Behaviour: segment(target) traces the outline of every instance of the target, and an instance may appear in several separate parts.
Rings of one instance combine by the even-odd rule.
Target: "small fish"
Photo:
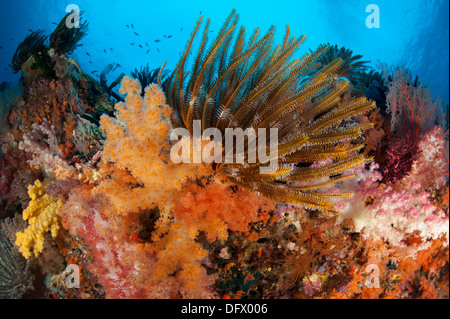
[[[113,51],[113,48],[110,48],[111,51]]]
[[[166,38],[168,37],[166,35],[162,35]]]
[[[132,46],[133,46],[136,44],[134,43],[129,44]]]
[[[33,32],[33,30],[32,29],[28,29],[29,32]]]
[[[92,61],[89,61],[90,64],[93,64]]]
[[[134,26],[135,25],[131,24],[131,27],[134,31]]]
[[[94,74],[99,71],[93,71],[90,73]]]
[[[52,22],[52,24],[57,25],[59,25],[55,22]]]
[[[141,45],[137,45],[141,48],[143,48],[143,46]]]
[[[0,49],[3,49],[2,45],[1,47],[0,45]]]
[[[121,67],[121,65],[117,63],[117,67]]]
[[[160,53],[159,49],[157,48],[158,53]]]
[[[180,28],[180,32],[184,31],[182,30],[184,29]]]
[[[11,38],[10,41],[13,41],[14,39],[15,38]]]
[[[146,41],[146,47],[148,47],[148,43]]]
[[[199,13],[201,16],[202,12],[202,11],[200,11]]]
[[[107,53],[105,48],[104,50],[103,48],[104,53]]]
[[[128,28],[130,28],[130,26],[128,25],[125,26]]]
[[[168,35],[168,38],[171,38],[172,36],[173,35]]]
[[[137,36],[138,36],[140,35],[136,32],[133,33]]]
[[[155,40],[153,41],[155,42],[161,42],[161,40],[157,39]]]
[[[6,71],[9,69],[5,68],[3,69]]]
[[[86,54],[87,56],[91,56],[90,55],[87,51]]]
[[[146,52],[146,54],[148,54],[150,50],[149,48]]]
[[[209,31],[212,32],[214,32],[214,30]]]

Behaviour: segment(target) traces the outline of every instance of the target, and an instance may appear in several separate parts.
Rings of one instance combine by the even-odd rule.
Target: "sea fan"
[[[224,138],[226,128],[256,129],[265,128],[267,133],[270,128],[278,128],[278,170],[270,174],[261,174],[259,168],[266,165],[260,162],[244,165],[233,163],[212,163],[215,169],[234,183],[263,194],[270,198],[315,209],[334,210],[330,200],[337,196],[346,196],[351,194],[338,194],[334,192],[319,192],[321,188],[351,177],[342,173],[365,163],[366,159],[357,153],[364,144],[353,145],[348,142],[359,137],[367,125],[350,124],[342,125],[343,121],[373,108],[374,103],[362,97],[340,104],[341,96],[350,88],[348,81],[340,79],[337,72],[342,66],[342,59],[337,59],[324,66],[319,62],[329,48],[323,45],[316,51],[297,59],[290,59],[306,37],[291,37],[288,26],[281,45],[273,46],[274,29],[273,25],[265,35],[259,38],[260,28],[256,29],[246,42],[244,26],[237,31],[238,15],[233,10],[211,44],[207,49],[210,22],[208,18],[190,73],[186,72],[188,58],[202,22],[202,16],[198,21],[184,52],[165,89],[169,104],[175,111],[173,122],[193,133],[194,121],[201,120],[202,130],[212,127],[220,129]],[[244,141],[248,151],[242,155],[249,164],[248,141]],[[324,165],[310,165],[320,160]],[[233,42],[233,34],[236,30],[238,35]],[[237,152],[235,142],[233,154]]]

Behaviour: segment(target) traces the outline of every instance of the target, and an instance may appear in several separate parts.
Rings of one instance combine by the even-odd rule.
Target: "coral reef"
[[[77,31],[62,28],[66,15],[51,36],[49,48],[42,30],[29,35],[17,50],[12,66],[23,74],[18,89],[7,83],[0,85],[0,110],[6,122],[0,131],[0,298],[221,298],[225,299],[352,298],[443,299],[449,297],[449,229],[448,126],[440,115],[447,112],[443,104],[405,68],[381,66],[375,70],[349,49],[323,46],[299,58],[291,58],[305,38],[291,36],[288,27],[280,45],[274,45],[274,27],[260,37],[258,29],[247,39],[244,26],[239,28],[234,10],[209,44],[210,20],[202,32],[200,17],[174,71],[144,67],[107,84],[107,77],[117,65],[108,64],[98,81],[84,73],[77,61],[68,57],[86,33],[87,22]],[[173,150],[180,146],[213,150],[218,144],[221,155],[225,155],[226,129],[258,129],[278,128],[277,156],[248,163],[250,152],[273,146],[267,140],[251,149],[249,138],[243,141],[248,150],[240,154],[233,142],[233,162],[194,162],[190,150],[180,163],[172,160]],[[191,136],[176,140],[170,137],[178,128],[194,134],[198,120],[202,130],[214,126],[222,135],[216,140],[197,140]],[[273,159],[278,169],[264,175],[260,170]],[[72,287],[66,279],[76,274],[80,286]]]

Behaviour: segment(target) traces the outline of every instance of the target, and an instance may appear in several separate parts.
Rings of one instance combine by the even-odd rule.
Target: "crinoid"
[[[4,221],[0,225],[0,299],[19,299],[29,290],[33,288],[34,275],[30,272],[30,263],[23,258],[14,248],[14,247],[9,240],[3,230],[4,226]]]
[[[143,65],[139,70],[137,68],[131,72],[132,77],[138,79],[140,83],[142,88],[141,92],[141,96],[144,96],[145,88],[149,85],[153,83],[158,83],[159,79],[162,87],[166,87],[168,79],[170,72],[169,70],[161,70],[161,67],[154,69],[150,69],[149,64],[144,67]],[[161,79],[159,78],[161,74]]]
[[[256,191],[270,198],[313,209],[333,211],[332,198],[351,195],[347,193],[338,193],[327,188],[336,183],[353,176],[349,171],[368,161],[358,152],[363,146],[362,142],[355,143],[367,126],[349,122],[348,118],[374,108],[374,103],[364,98],[341,101],[342,96],[350,86],[348,81],[341,79],[337,73],[343,61],[339,58],[324,66],[318,61],[328,50],[328,46],[322,46],[315,52],[294,59],[290,58],[306,38],[291,37],[288,26],[282,44],[274,46],[273,41],[275,30],[273,26],[261,38],[259,27],[245,40],[245,27],[237,28],[238,16],[233,9],[213,41],[207,49],[210,22],[208,18],[190,72],[186,72],[188,58],[202,22],[199,18],[180,60],[172,74],[165,90],[169,104],[174,110],[174,124],[186,129],[192,134],[196,122],[201,121],[202,132],[207,128],[218,128],[225,141],[226,129],[241,129],[247,132],[262,128],[267,129],[266,136],[272,127],[278,129],[277,154],[275,159],[278,165],[275,172],[261,174],[260,168],[273,159],[268,156],[265,161],[248,162],[249,156],[264,147],[251,143],[250,134],[243,140],[247,151],[236,155],[237,140],[233,147],[234,159],[240,157],[245,164],[221,162],[212,163],[215,170],[237,185]],[[266,142],[264,149],[271,146]],[[237,35],[233,41],[235,31]]]
[[[18,73],[21,69],[22,66],[34,53],[46,48],[45,43],[48,37],[44,35],[44,30],[38,30],[30,33],[24,40],[24,41],[19,44],[12,59],[11,66],[13,70],[13,73]]]
[[[61,54],[65,53],[72,54],[77,47],[82,46],[79,42],[87,35],[88,25],[89,25],[86,21],[79,23],[78,27],[67,28],[66,21],[73,12],[73,11],[66,14],[62,19],[53,32],[50,37],[49,44],[50,48],[54,49],[56,53]],[[77,18],[81,20],[83,12],[82,10]]]
[[[371,61],[360,61],[364,57],[361,55],[353,55],[353,51],[345,48],[346,47],[338,47],[338,45],[331,46],[328,43],[329,50],[320,58],[319,62],[324,66],[329,64],[338,58],[341,58],[343,61],[337,71],[337,75],[347,78],[354,86],[359,82],[365,71],[369,66],[365,65]]]

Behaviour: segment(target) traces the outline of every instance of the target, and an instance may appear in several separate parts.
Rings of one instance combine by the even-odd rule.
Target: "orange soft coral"
[[[103,161],[114,163],[115,169],[128,170],[136,180],[135,184],[124,187],[114,178],[103,180],[95,192],[106,194],[119,213],[135,212],[141,209],[149,208],[156,205],[167,212],[174,204],[175,194],[180,190],[183,183],[190,178],[196,178],[209,172],[209,168],[203,165],[187,164],[174,165],[169,158],[169,146],[168,135],[171,128],[168,119],[171,110],[165,103],[164,95],[161,89],[155,85],[148,87],[144,99],[140,95],[141,89],[138,82],[125,76],[122,83],[121,93],[127,94],[125,102],[116,104],[116,119],[105,115],[101,119],[100,124],[107,137],[104,147]]]
[[[207,232],[209,240],[214,240],[215,238],[226,239],[227,234],[226,229],[241,232],[248,232],[250,223],[255,222],[259,220],[258,210],[261,209],[261,212],[269,211],[274,209],[274,202],[256,194],[239,187],[234,186],[229,183],[224,183],[216,179],[212,182],[203,185],[195,184],[187,184],[183,189],[186,195],[181,199],[174,212],[175,218],[183,219],[186,223],[199,225],[199,229]]]
[[[101,128],[106,134],[102,162],[98,164],[101,177],[95,186],[74,191],[64,209],[64,225],[91,245],[96,260],[91,269],[99,278],[109,297],[154,297],[173,298],[181,296],[195,298],[215,296],[209,288],[214,283],[214,277],[207,275],[202,264],[210,253],[196,240],[203,231],[209,241],[228,238],[228,229],[245,233],[249,231],[249,224],[259,220],[259,214],[266,218],[265,212],[273,208],[273,202],[215,178],[211,168],[202,164],[173,164],[169,158],[170,109],[165,103],[165,96],[157,84],[146,87],[144,99],[140,95],[141,89],[137,81],[125,77],[122,83],[121,94],[127,94],[125,102],[116,104],[116,118],[103,116],[100,122]],[[158,212],[151,230],[151,237],[144,240],[133,234],[131,219],[139,223],[137,217],[151,210]]]

